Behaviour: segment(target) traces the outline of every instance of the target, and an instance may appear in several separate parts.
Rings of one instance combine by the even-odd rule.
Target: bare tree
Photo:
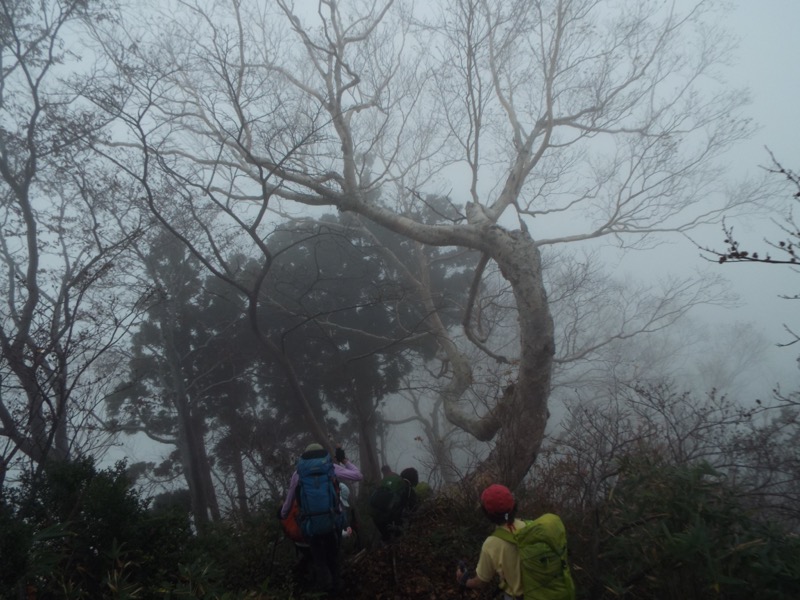
[[[587,510],[603,502],[613,495],[621,463],[629,457],[656,456],[663,464],[686,466],[705,462],[725,475],[738,487],[742,499],[763,512],[762,519],[779,518],[795,527],[798,521],[797,500],[799,470],[794,444],[798,434],[797,404],[759,401],[746,405],[714,391],[701,395],[681,389],[673,381],[610,390],[604,397],[588,399],[574,396],[568,404],[563,430],[545,444],[543,460],[537,464],[532,476],[542,490],[549,500],[565,501],[576,513],[589,514]]]
[[[784,213],[782,220],[773,222],[777,230],[777,235],[764,239],[762,248],[753,250],[753,246],[743,243],[741,239],[734,234],[734,226],[723,222],[724,242],[726,249],[722,251],[707,247],[701,247],[704,256],[722,264],[735,263],[758,263],[764,265],[781,265],[796,269],[800,262],[800,227],[793,211],[800,199],[800,175],[784,166],[770,153],[771,165],[763,168],[779,187],[773,192],[777,195],[789,191],[794,202]],[[780,344],[786,346],[800,342],[800,336],[794,326],[784,324],[785,328],[790,337],[789,341]],[[800,300],[800,293],[782,295],[783,299]]]
[[[71,71],[78,59],[65,41],[83,19],[98,14],[84,0],[31,2],[4,0],[0,4],[0,206],[0,361],[0,435],[9,441],[2,455],[4,467],[21,454],[40,464],[47,459],[66,459],[72,455],[75,431],[69,427],[80,422],[86,435],[86,418],[91,418],[101,371],[94,369],[97,359],[122,336],[134,314],[124,293],[113,287],[115,265],[133,235],[122,235],[106,217],[109,206],[130,201],[87,150],[86,140],[97,137],[108,119],[79,99],[82,80]],[[86,413],[76,414],[85,401]]]
[[[702,248],[705,252],[715,256],[717,261],[721,264],[732,262],[742,262],[787,265],[800,265],[800,259],[797,255],[800,241],[800,230],[792,206],[786,211],[782,222],[774,222],[779,232],[777,239],[764,239],[767,251],[748,250],[743,247],[741,241],[734,235],[733,226],[724,225],[723,230],[726,236],[724,242],[727,247],[725,251],[719,251],[708,248]],[[762,168],[767,172],[778,179],[784,186],[780,191],[788,190],[794,200],[800,200],[800,175],[784,166],[770,152],[771,166]]]
[[[477,344],[493,361],[511,366],[511,374],[487,396],[487,407],[475,412],[467,392],[484,384],[452,330],[442,326],[432,311],[427,327],[437,340],[448,383],[438,391],[448,421],[480,440],[496,443],[474,477],[519,483],[535,459],[545,431],[556,349],[554,328],[542,271],[542,252],[559,245],[605,239],[627,247],[652,245],[655,234],[686,232],[751,199],[747,186],[735,194],[723,195],[718,155],[748,134],[748,123],[736,115],[747,94],[712,86],[731,46],[714,22],[713,1],[699,0],[683,11],[674,4],[644,0],[623,8],[600,0],[456,0],[414,13],[402,2],[348,3],[320,0],[314,13],[280,0],[271,4],[159,3],[156,14],[135,25],[126,15],[125,30],[100,38],[127,79],[114,108],[122,105],[135,135],[118,143],[119,152],[140,152],[136,175],[144,185],[156,169],[176,185],[176,194],[199,219],[210,206],[227,207],[231,226],[244,228],[256,241],[254,216],[290,208],[328,206],[357,214],[423,245],[474,249],[483,255],[473,274],[479,282],[493,263],[511,288],[518,331],[516,347],[499,349]],[[408,209],[425,201],[425,193],[451,192],[458,215],[447,223],[430,224],[414,219]],[[465,311],[463,336],[476,345],[478,284]]]

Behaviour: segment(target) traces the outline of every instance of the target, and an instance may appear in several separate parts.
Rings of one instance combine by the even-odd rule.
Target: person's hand
[[[341,463],[345,462],[346,459],[345,452],[340,446],[337,446],[335,450],[335,458],[337,462]]]
[[[465,561],[459,561],[456,573],[456,578],[459,585],[463,587],[466,587],[467,580],[469,579],[469,573],[467,569]]]

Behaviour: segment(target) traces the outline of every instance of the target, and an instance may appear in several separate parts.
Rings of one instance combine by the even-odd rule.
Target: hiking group
[[[299,558],[296,568],[300,579],[309,566],[313,567],[315,583],[322,594],[336,594],[341,588],[340,549],[343,537],[355,536],[355,547],[360,548],[362,543],[355,509],[350,504],[351,489],[344,482],[356,483],[364,479],[359,468],[346,458],[344,450],[338,446],[335,451],[335,459],[331,459],[330,453],[320,444],[313,443],[308,445],[298,461],[287,490],[286,496],[278,515],[287,537],[293,541]],[[370,497],[370,514],[384,544],[400,535],[405,521],[421,500],[430,495],[430,487],[425,483],[420,483],[416,468],[404,469],[399,476],[385,465],[382,480]]]
[[[456,572],[457,583],[465,590],[484,587],[497,577],[505,600],[575,600],[575,590],[567,561],[566,531],[558,515],[547,513],[534,520],[523,520],[516,517],[517,506],[511,491],[503,485],[492,484],[483,491],[480,498],[482,511],[495,528],[483,543],[474,575],[461,563]],[[316,583],[321,593],[334,595],[341,590],[340,548],[343,538],[353,533],[360,548],[361,542],[356,514],[350,503],[351,490],[344,482],[354,483],[364,480],[360,469],[346,458],[344,450],[337,446],[334,460],[322,445],[314,443],[306,447],[291,478],[279,515],[286,534],[295,544],[299,557],[298,568],[313,567]],[[399,475],[384,465],[381,480],[369,497],[370,514],[383,544],[389,543],[403,533],[405,524],[418,505],[430,495],[430,487],[420,480],[415,468],[406,468]]]

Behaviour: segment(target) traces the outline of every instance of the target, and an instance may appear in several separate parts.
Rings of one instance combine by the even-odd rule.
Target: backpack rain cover
[[[336,531],[341,522],[341,512],[339,503],[338,486],[330,454],[325,450],[314,450],[303,454],[297,465],[297,470],[299,477],[297,495],[300,510],[299,519],[301,529],[303,534],[306,538],[330,533]]]
[[[521,570],[525,600],[531,599],[542,600],[575,600],[575,588],[567,561],[567,549],[566,532],[562,521],[556,514],[547,513],[532,521],[526,520],[526,526],[517,530],[513,533],[502,527],[495,529],[493,535],[518,546],[521,566]]]

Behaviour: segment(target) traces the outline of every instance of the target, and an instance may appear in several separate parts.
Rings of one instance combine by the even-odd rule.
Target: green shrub
[[[612,595],[630,598],[787,598],[800,598],[800,543],[776,528],[765,526],[742,506],[735,491],[719,473],[704,463],[687,466],[666,465],[652,459],[638,457],[622,463],[616,488],[606,504],[598,508],[601,535],[596,577]]]
[[[187,517],[174,513],[152,512],[131,485],[125,473],[125,463],[98,472],[91,459],[79,459],[71,462],[54,462],[47,465],[40,475],[24,477],[20,487],[7,494],[3,509],[5,517],[0,522],[4,544],[13,544],[12,552],[4,553],[3,564],[7,557],[16,567],[13,573],[3,574],[4,591],[18,590],[27,585],[35,586],[38,598],[116,598],[140,596],[148,589],[155,588],[167,569],[174,569],[190,537]]]
[[[13,506],[8,503],[5,497],[0,502],[0,598],[10,598],[15,597],[21,573],[25,572],[28,567],[28,559],[33,541],[34,533],[33,529],[29,524],[17,519]]]

